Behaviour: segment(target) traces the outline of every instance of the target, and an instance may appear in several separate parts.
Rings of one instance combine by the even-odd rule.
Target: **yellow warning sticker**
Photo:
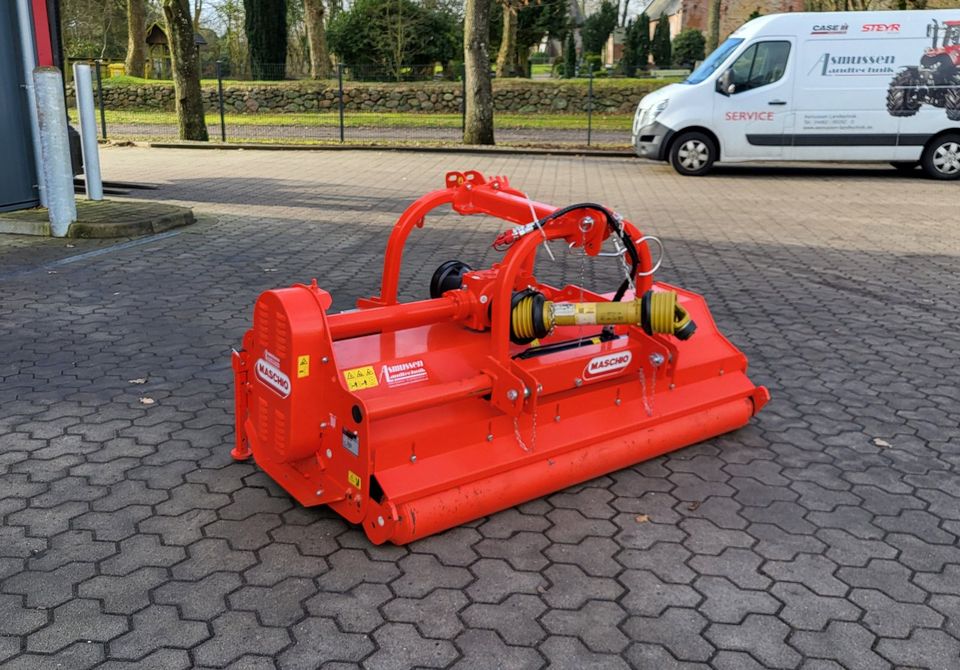
[[[347,370],[346,369],[343,373],[347,386],[350,391],[355,391],[378,386],[377,376],[373,366],[366,366]]]
[[[347,475],[348,477],[348,481],[350,485],[359,490],[361,489],[362,482],[360,478],[357,474],[352,471],[348,471]]]
[[[310,372],[310,355],[300,355],[297,360],[297,374],[298,378],[303,378],[309,376]]]

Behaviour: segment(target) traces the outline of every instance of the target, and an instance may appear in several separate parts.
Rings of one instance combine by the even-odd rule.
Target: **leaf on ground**
[[[649,521],[650,520],[649,515],[645,514],[640,514],[635,517],[635,521],[638,523],[645,523]]]
[[[154,399],[147,397],[141,397],[140,399],[139,397],[139,402],[144,405],[150,405],[155,404],[156,401]]]
[[[702,504],[701,501],[692,501],[687,505],[687,509],[691,511],[696,511],[700,506]]]
[[[894,446],[886,441],[880,438],[873,438],[873,445],[883,448],[888,448]]]
[[[146,383],[147,379],[145,378],[135,378],[137,379],[132,379],[128,380],[128,383],[133,384],[141,385]]]

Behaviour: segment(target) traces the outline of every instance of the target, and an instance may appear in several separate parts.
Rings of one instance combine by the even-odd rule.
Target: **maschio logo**
[[[811,32],[811,35],[842,35],[847,33],[849,26],[845,23],[841,24],[834,24],[814,25]]]
[[[291,383],[289,377],[279,369],[265,359],[262,358],[257,360],[255,367],[256,376],[262,383],[270,388],[277,393],[283,398],[289,396],[291,389]]]
[[[586,379],[609,374],[627,367],[633,358],[631,352],[626,351],[596,357],[590,360],[584,368],[583,375]]]
[[[844,76],[865,75],[872,76],[892,74],[895,70],[896,59],[894,55],[873,54],[853,55],[833,55],[825,52],[813,65],[808,72],[808,77],[818,71],[821,76]]]
[[[861,29],[861,32],[882,32],[887,33],[900,31],[901,24],[893,23],[895,24],[886,24],[876,23],[874,24],[864,24]]]

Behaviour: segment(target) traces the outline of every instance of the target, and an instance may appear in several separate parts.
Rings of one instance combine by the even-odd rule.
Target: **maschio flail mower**
[[[255,304],[253,326],[244,337],[242,350],[234,353],[236,428],[235,459],[254,458],[265,471],[305,506],[327,504],[346,519],[361,525],[372,542],[402,544],[743,426],[769,399],[768,391],[747,379],[747,358],[718,331],[701,296],[655,281],[648,240],[630,223],[601,205],[589,203],[559,208],[531,201],[502,178],[472,172],[446,174],[446,187],[420,198],[401,215],[387,243],[380,295],[358,301],[358,310],[328,314],[333,299],[316,282],[263,292]],[[504,257],[489,269],[473,269],[459,261],[444,262],[432,277],[429,300],[398,302],[398,281],[406,239],[432,209],[448,204],[461,215],[486,214],[517,224],[495,239]],[[534,276],[536,250],[549,240],[561,240],[580,256],[608,256],[624,269],[624,280],[614,295],[601,295],[579,286],[552,287]]]

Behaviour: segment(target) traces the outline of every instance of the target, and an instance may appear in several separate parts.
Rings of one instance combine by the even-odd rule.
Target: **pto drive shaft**
[[[682,340],[688,339],[695,333],[696,325],[687,312],[677,301],[677,294],[672,291],[647,291],[641,298],[625,302],[557,303],[547,300],[540,292],[530,290],[515,294],[511,314],[511,338],[520,343],[547,336],[555,326],[614,325],[639,325],[647,335],[662,334],[673,335]]]

